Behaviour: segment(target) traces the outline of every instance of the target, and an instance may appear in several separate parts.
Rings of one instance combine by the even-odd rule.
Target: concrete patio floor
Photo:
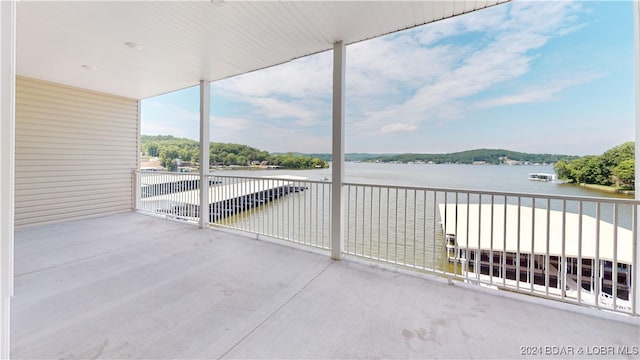
[[[16,265],[15,294],[12,300],[12,358],[182,358],[530,358],[542,349],[542,357],[636,358],[640,337],[640,319],[517,295],[472,288],[462,284],[449,285],[440,279],[349,259],[334,261],[324,254],[216,230],[201,230],[192,225],[134,213],[16,230],[15,261]]]

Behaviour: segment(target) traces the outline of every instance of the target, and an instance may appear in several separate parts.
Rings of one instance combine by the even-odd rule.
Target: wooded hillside
[[[609,186],[615,186],[627,190],[633,190],[635,186],[634,156],[635,152],[634,142],[628,142],[610,149],[601,155],[593,155],[585,156],[569,161],[562,160],[557,163],[554,168],[559,178],[567,180],[571,182]]]
[[[535,154],[518,152],[501,149],[478,149],[444,154],[407,154],[387,155],[373,158],[366,161],[385,162],[398,162],[402,163],[415,162],[431,162],[437,164],[447,163],[462,164],[471,164],[479,162],[483,162],[489,164],[500,164],[517,162],[524,163],[548,163],[546,164],[554,163],[562,159],[574,159],[578,157],[574,156],[553,154]]]
[[[296,156],[292,154],[272,155],[267,152],[246,145],[227,143],[210,143],[210,165],[216,166],[221,165],[229,166],[234,165],[242,166],[257,165],[266,165],[279,166],[290,169],[300,169],[323,168],[328,167],[328,163],[320,159],[306,156]],[[154,136],[142,135],[141,142],[143,155],[159,158],[162,166],[171,172],[177,168],[178,161],[199,164],[199,142],[190,139],[161,135]]]

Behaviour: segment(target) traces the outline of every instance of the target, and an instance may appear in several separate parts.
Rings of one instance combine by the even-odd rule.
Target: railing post
[[[14,274],[14,207],[15,141],[15,104],[16,56],[16,1],[11,0],[7,1],[0,1],[0,303],[0,358],[8,359],[10,355],[10,302],[13,294]]]
[[[344,204],[342,192],[342,187],[344,176],[344,132],[345,124],[344,120],[345,80],[345,73],[346,51],[344,43],[340,40],[334,44],[333,55],[333,115],[332,138],[332,191],[331,198],[332,202],[331,223],[331,258],[339,261],[342,257],[343,248],[344,228],[343,220],[344,214]]]
[[[202,80],[200,82],[200,152],[199,156],[200,160],[200,169],[199,173],[200,179],[200,195],[199,228],[207,228],[209,221],[209,185],[208,181],[209,169],[209,145],[210,123],[210,85],[208,81]]]

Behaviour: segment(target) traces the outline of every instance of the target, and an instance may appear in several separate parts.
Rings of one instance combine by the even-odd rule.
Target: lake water
[[[543,194],[600,197],[633,198],[625,195],[608,193],[585,188],[570,184],[532,181],[528,180],[528,174],[533,172],[548,173],[554,173],[553,166],[521,166],[487,165],[433,164],[408,164],[362,163],[346,162],[345,167],[345,182],[385,185],[396,185],[437,188],[496,191]],[[324,177],[331,178],[331,169],[316,169],[312,170],[215,170],[213,174],[249,176],[293,175],[307,177],[311,180],[318,180]]]
[[[348,186],[344,191],[348,200],[345,206],[345,252],[405,265],[435,269],[454,268],[446,270],[457,272],[455,265],[447,264],[441,225],[443,219],[438,209],[439,203],[486,203],[492,201],[490,196],[467,195],[463,193],[431,191],[382,187]],[[345,183],[416,187],[417,188],[474,190],[547,195],[563,195],[606,198],[631,197],[592,190],[569,184],[529,181],[528,173],[554,173],[552,166],[506,166],[490,165],[349,163],[345,164]],[[326,248],[329,246],[330,223],[328,182],[318,182],[309,185],[306,190],[264,204],[220,221],[220,225]],[[632,210],[630,205],[619,205],[616,211],[611,204],[603,204],[598,211],[595,202],[585,202],[552,200],[548,204],[546,199],[533,200],[533,197],[506,197],[496,196],[495,203],[519,204],[529,208],[535,201],[535,207],[575,213],[582,211],[593,218],[599,210],[601,220],[613,223],[614,214],[618,213],[618,225],[631,229]],[[315,180],[331,177],[331,169],[308,170],[213,170],[212,175],[262,177],[293,175]],[[566,229],[576,233],[578,229]]]

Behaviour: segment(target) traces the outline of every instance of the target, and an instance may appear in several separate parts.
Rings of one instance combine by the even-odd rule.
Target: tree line
[[[554,168],[559,178],[578,184],[582,183],[609,186],[614,186],[626,190],[633,190],[635,186],[634,156],[635,152],[634,142],[627,142],[623,144],[612,148],[601,155],[590,155],[581,157],[570,161],[562,160],[556,163]]]
[[[479,162],[483,162],[489,164],[502,164],[511,161],[516,161],[524,163],[555,163],[562,159],[574,159],[578,156],[561,155],[557,154],[535,154],[518,152],[501,149],[477,149],[466,151],[442,154],[414,154],[410,153],[389,155],[380,156],[368,159],[365,161],[376,162],[397,162],[401,163],[416,162],[431,162],[437,164],[453,163],[454,164],[471,164]]]
[[[261,165],[279,166],[289,169],[327,168],[329,163],[320,159],[301,155],[285,154],[273,155],[268,152],[244,145],[229,143],[211,143],[209,152],[210,158],[210,165],[217,166],[221,165],[228,166],[236,165],[240,166]],[[141,146],[143,155],[159,158],[161,165],[170,171],[176,170],[179,162],[187,162],[199,164],[199,142],[184,138],[178,138],[168,135],[141,135]]]

